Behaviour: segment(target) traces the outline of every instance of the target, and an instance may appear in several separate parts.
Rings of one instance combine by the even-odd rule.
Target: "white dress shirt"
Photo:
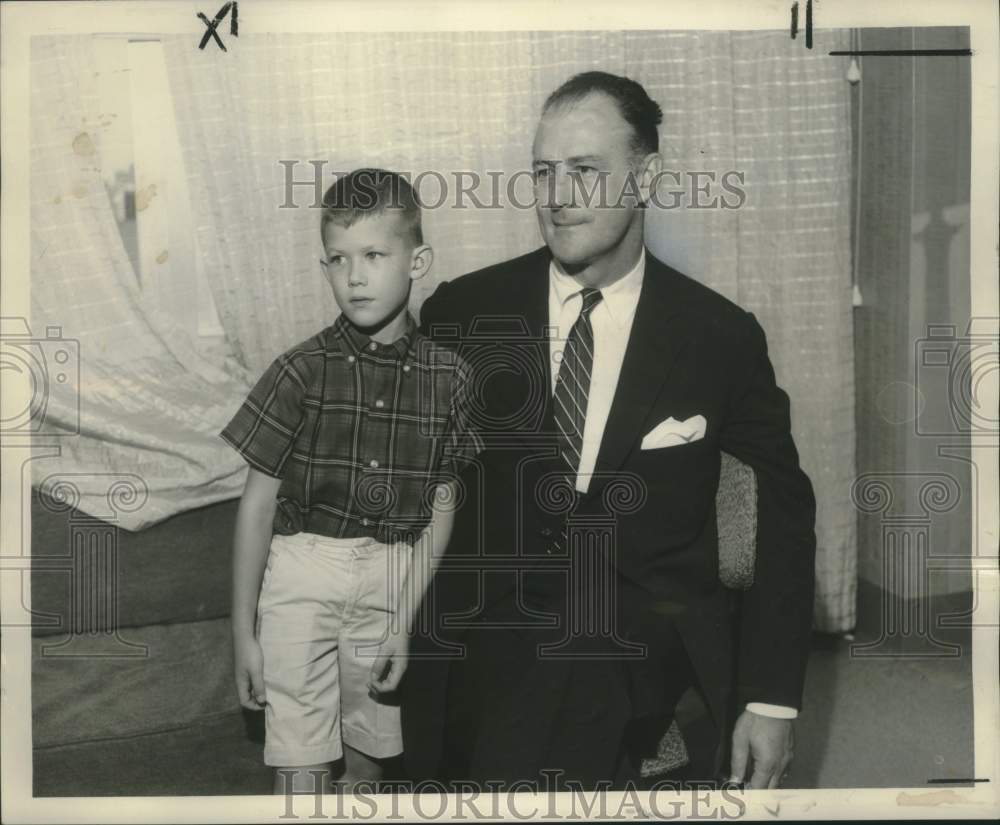
[[[602,299],[592,310],[590,316],[594,337],[594,352],[580,462],[577,474],[576,489],[582,493],[588,490],[615,392],[639,297],[644,272],[645,256],[644,250],[635,267],[623,277],[601,291]],[[553,261],[550,265],[549,294],[549,342],[551,373],[551,392],[554,393],[564,346],[582,308],[581,284],[574,278],[559,271]]]
[[[638,302],[645,270],[645,253],[643,249],[635,266],[624,276],[601,290],[602,299],[590,313],[594,342],[593,361],[580,460],[576,480],[576,489],[583,494],[589,489],[598,453],[614,397]],[[554,393],[564,346],[582,307],[581,284],[577,279],[560,271],[553,260],[549,270],[548,324],[551,383],[550,391]],[[746,708],[756,714],[778,718],[793,719],[798,715],[796,708],[752,702]]]

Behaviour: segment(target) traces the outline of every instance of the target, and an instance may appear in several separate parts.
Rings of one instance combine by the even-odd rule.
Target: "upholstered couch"
[[[262,737],[260,714],[244,713],[234,697],[228,621],[230,548],[236,500],[189,511],[135,534],[117,527],[113,519],[96,519],[35,492],[32,499],[32,560],[31,605],[33,615],[32,710],[34,754],[34,791],[37,796],[211,794],[268,793],[271,776],[260,760]],[[756,489],[752,470],[725,455],[717,505],[720,541],[720,577],[727,586],[741,589],[752,583],[756,524]],[[662,739],[659,756],[644,763],[643,774],[651,778],[681,767],[689,757],[676,723]]]

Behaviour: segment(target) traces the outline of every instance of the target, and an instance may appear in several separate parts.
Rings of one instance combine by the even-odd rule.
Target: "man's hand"
[[[406,669],[410,642],[408,634],[404,631],[390,631],[387,639],[381,646],[371,670],[369,688],[377,694],[388,693],[396,690]]]
[[[794,740],[792,720],[768,717],[745,710],[738,719],[733,734],[732,761],[731,765],[732,773],[731,782],[743,782],[751,757],[753,764],[752,776],[747,787],[753,789],[775,789],[792,761]]]
[[[263,678],[263,657],[261,648],[256,638],[249,636],[240,636],[234,639],[234,657],[236,686],[240,704],[250,710],[259,710],[264,707],[266,700]]]

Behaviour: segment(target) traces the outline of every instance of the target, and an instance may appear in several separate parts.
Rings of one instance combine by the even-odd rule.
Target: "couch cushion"
[[[253,738],[246,729],[263,715],[235,712],[196,723],[182,728],[147,735],[97,740],[77,744],[34,749],[33,789],[35,797],[116,796],[208,796],[242,794],[271,794],[273,771],[264,765],[262,753],[262,729],[259,737]],[[302,804],[303,818],[313,811]]]
[[[203,620],[230,615],[230,549],[238,499],[185,512],[138,532],[131,532],[71,508],[63,509],[32,491],[31,596],[34,635],[97,632],[116,626],[121,628],[169,622]]]
[[[138,647],[129,648],[135,655],[125,656],[126,648],[121,645],[100,649],[101,640],[89,634],[71,637],[69,645],[54,636],[33,639],[32,678],[33,746],[45,747],[170,730],[227,713],[240,711],[234,685],[229,622],[223,618],[210,621],[137,627],[121,631],[122,639]]]

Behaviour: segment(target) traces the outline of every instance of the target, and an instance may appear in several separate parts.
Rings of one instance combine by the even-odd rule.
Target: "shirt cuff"
[[[751,702],[746,705],[747,710],[762,716],[789,720],[796,719],[798,715],[798,710],[792,707],[755,702]]]

